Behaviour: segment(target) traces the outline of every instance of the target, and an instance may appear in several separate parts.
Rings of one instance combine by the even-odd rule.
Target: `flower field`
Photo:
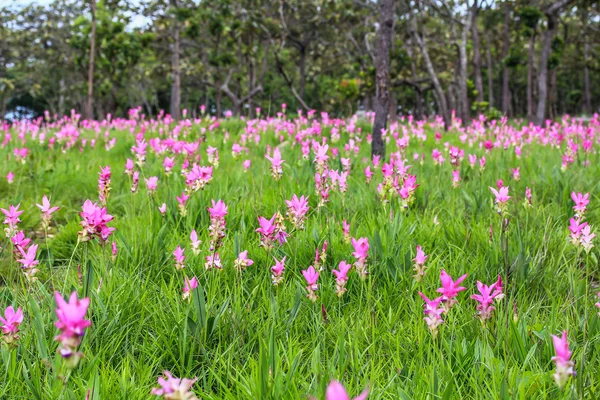
[[[0,398],[5,399],[358,399],[479,399],[600,398],[599,269],[595,233],[599,225],[600,121],[597,115],[585,124],[565,117],[542,128],[519,121],[478,119],[465,129],[456,119],[448,132],[440,120],[426,122],[403,118],[384,133],[387,157],[371,157],[370,119],[337,119],[324,113],[291,117],[284,110],[273,117],[216,120],[205,116],[174,121],[166,114],[150,120],[134,109],[127,119],[83,120],[77,115],[4,124],[0,155],[0,203],[5,231],[0,240]]]

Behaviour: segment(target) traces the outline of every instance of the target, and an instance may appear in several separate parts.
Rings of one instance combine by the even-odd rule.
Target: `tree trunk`
[[[503,61],[505,62],[507,58],[509,53],[510,39],[510,30],[509,32],[510,24],[510,9],[507,1],[504,5],[504,15],[503,38],[503,48],[502,53]],[[503,68],[502,100],[502,112],[508,114],[510,105],[509,68],[504,63]]]
[[[418,85],[417,80],[418,76],[417,73],[416,64],[414,58],[414,53],[413,40],[409,40],[405,48],[411,62],[411,74],[414,86],[415,96],[415,104],[416,102],[415,111],[415,119],[419,120],[423,119],[422,93]]]
[[[493,69],[491,49],[491,40],[490,36],[489,31],[486,31],[486,40],[487,44],[486,57],[487,68],[488,90],[488,97],[489,109],[493,108],[494,104],[494,98],[493,75]]]
[[[591,91],[590,84],[589,66],[588,65],[590,61],[589,56],[590,48],[588,38],[584,33],[584,60],[583,83],[584,97],[583,110],[585,114],[590,115],[592,114]]]
[[[534,76],[534,60],[535,38],[535,32],[531,37],[529,43],[528,55],[527,74],[527,118],[529,121],[533,121],[534,115],[534,100],[533,96]]]
[[[222,79],[218,78],[215,83],[216,87],[216,96],[215,100],[216,104],[216,112],[217,118],[221,118],[222,116],[222,97],[221,80]]]
[[[91,29],[90,46],[90,54],[88,70],[88,89],[86,111],[86,117],[89,121],[93,119],[93,82],[94,66],[95,52],[96,30],[96,0],[90,0],[90,5],[92,21]]]
[[[180,115],[181,92],[180,75],[180,38],[179,23],[175,17],[173,21],[173,42],[171,46],[171,73],[172,79],[171,86],[170,113],[172,118],[179,121]],[[171,0],[171,6],[177,8],[179,5],[179,0]]]
[[[59,91],[58,112],[58,116],[60,117],[64,116],[64,110],[65,90],[65,81],[63,76],[59,81]]]
[[[538,74],[538,99],[535,122],[540,126],[543,124],[546,116],[546,105],[548,94],[548,62],[551,50],[552,41],[554,37],[557,26],[556,21],[556,15],[552,14],[547,14],[548,25],[543,37],[543,45],[541,54],[539,59]]]
[[[299,66],[298,64],[299,72],[299,94],[302,99],[304,99],[305,95],[305,90],[306,74],[305,70],[306,60],[306,49],[307,48],[303,47],[300,49],[299,56]]]
[[[394,0],[379,0],[380,25],[378,35],[378,43],[376,53],[376,88],[375,117],[372,134],[372,156],[378,155],[385,159],[385,143],[382,137],[382,130],[386,129],[389,111],[390,91],[390,75],[389,77],[391,43],[393,35],[394,17]]]
[[[459,46],[460,75],[459,78],[459,92],[461,107],[461,115],[462,123],[466,126],[470,124],[470,109],[468,95],[468,87],[467,83],[468,77],[468,72],[467,45],[472,19],[472,14],[468,13],[465,24],[461,33],[461,40]]]
[[[477,18],[479,9],[478,6],[477,1],[475,1],[473,7],[472,31],[473,41],[473,63],[475,83],[475,88],[477,92],[477,102],[484,102],[484,93],[482,76],[481,69],[481,64],[480,41],[479,33],[478,29]]]

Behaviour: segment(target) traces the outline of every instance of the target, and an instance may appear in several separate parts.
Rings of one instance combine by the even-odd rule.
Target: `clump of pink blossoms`
[[[304,229],[304,225],[306,218],[307,213],[310,208],[308,204],[308,197],[302,196],[299,198],[295,193],[290,200],[285,200],[288,207],[287,214],[289,220],[294,227],[296,229],[300,230]]]
[[[347,290],[345,286],[348,280],[348,274],[352,267],[352,265],[343,260],[338,264],[338,270],[333,269],[332,273],[336,276],[336,293],[338,297],[342,297]]]
[[[81,241],[87,241],[96,238],[103,244],[107,241],[109,237],[115,229],[114,227],[108,227],[107,223],[113,220],[113,216],[107,213],[106,207],[100,207],[90,200],[86,200],[83,205],[80,215],[83,219],[81,222],[83,229],[78,234]]]
[[[23,313],[20,307],[15,311],[12,306],[8,306],[4,312],[4,316],[0,315],[0,328],[2,331],[3,335],[2,339],[7,345],[12,346],[16,345],[16,342],[19,338],[19,327],[23,320]]]
[[[573,361],[571,359],[572,352],[569,350],[569,346],[567,338],[567,332],[565,329],[560,337],[552,335],[552,339],[556,355],[551,360],[555,362],[556,368],[555,374],[553,375],[556,382],[561,390],[565,385],[570,376],[574,376],[575,374]]]
[[[212,207],[206,207],[210,215],[210,224],[209,228],[210,242],[210,246],[209,250],[212,252],[216,251],[222,245],[222,241],[225,236],[226,226],[225,217],[228,212],[228,208],[222,200],[215,201],[211,199]]]
[[[85,319],[85,315],[89,306],[90,302],[89,298],[78,299],[76,291],[72,293],[67,303],[59,292],[55,292],[55,298],[57,305],[56,313],[58,320],[55,324],[62,333],[54,338],[59,342],[59,347],[58,352],[65,360],[68,367],[73,368],[78,364],[79,360],[83,355],[83,353],[76,351],[84,335],[86,328],[90,326],[91,322]]]
[[[302,273],[305,279],[307,284],[306,288],[308,292],[307,296],[311,301],[315,302],[318,298],[316,292],[318,289],[318,285],[317,283],[319,275],[319,272],[315,270],[315,269],[312,265],[306,270],[302,270]]]
[[[175,377],[168,371],[163,371],[163,376],[159,377],[158,380],[159,388],[153,388],[151,392],[152,395],[161,396],[166,400],[195,400],[199,399],[190,391],[192,387],[198,378],[190,379],[183,378],[183,379]]]
[[[421,281],[425,275],[426,269],[425,263],[428,256],[425,254],[420,245],[417,245],[416,250],[416,255],[414,259],[413,258],[414,263],[414,267],[415,273],[414,277],[417,282]]]
[[[354,264],[362,280],[366,279],[368,273],[366,267],[366,260],[368,256],[369,244],[367,238],[363,238],[357,239],[352,238],[351,242],[354,249],[353,255],[356,259],[356,262]]]

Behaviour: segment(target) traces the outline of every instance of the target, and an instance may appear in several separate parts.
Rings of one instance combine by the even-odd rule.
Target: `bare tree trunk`
[[[179,120],[181,112],[180,111],[181,96],[180,69],[180,38],[179,23],[175,17],[173,21],[173,42],[171,46],[171,74],[172,78],[171,87],[171,95],[170,114],[175,120]],[[171,6],[177,8],[179,5],[179,0],[171,0]]]
[[[510,19],[510,9],[507,1],[504,5],[504,15],[503,38],[503,45],[502,56],[505,61],[509,54],[510,38],[510,33],[509,29]],[[509,78],[510,78],[508,66],[504,65],[503,68],[502,100],[502,112],[508,115],[510,104],[510,95]]]
[[[390,96],[390,55],[391,43],[393,35],[394,19],[394,0],[379,0],[380,24],[378,34],[378,43],[376,51],[376,88],[375,117],[372,134],[372,156],[378,155],[385,158],[385,143],[382,137],[382,130],[386,129],[388,120]]]
[[[417,80],[418,77],[416,68],[416,64],[414,59],[414,55],[413,40],[409,39],[407,44],[405,48],[411,62],[411,74],[414,86],[416,107],[415,108],[415,118],[420,121],[423,117],[422,100],[422,93],[418,85]]]
[[[552,68],[554,69],[550,70],[549,89],[548,103],[549,117],[552,119],[556,118],[557,114],[556,102],[557,98],[557,92],[556,94],[557,87],[556,83],[557,79],[557,73],[556,68]]]
[[[299,72],[299,95],[303,100],[305,96],[305,90],[306,74],[305,70],[306,60],[306,49],[307,48],[303,47],[300,49],[299,62],[299,66],[298,64]]]
[[[531,37],[529,43],[528,55],[527,74],[527,117],[529,121],[533,121],[534,115],[534,100],[533,96],[534,76],[534,60],[535,38],[535,32]]]
[[[467,45],[472,19],[472,14],[468,13],[465,24],[461,33],[461,40],[459,46],[460,72],[459,81],[459,92],[461,107],[461,117],[463,125],[470,125],[470,109],[468,95],[468,85],[467,87],[468,73]]]
[[[88,92],[87,96],[86,117],[89,121],[93,119],[93,82],[95,51],[96,29],[96,0],[90,0],[90,5],[92,21],[90,43],[90,54],[88,70]]]
[[[215,100],[216,104],[216,110],[217,118],[221,118],[222,114],[222,98],[221,81],[220,77],[216,80],[215,84],[216,96]]]
[[[444,92],[438,78],[432,62],[429,56],[428,50],[423,38],[419,34],[417,31],[417,27],[416,18],[412,12],[410,12],[410,33],[412,38],[419,47],[421,51],[427,70],[431,78],[434,88],[435,96],[438,102],[438,109],[444,121],[445,128],[449,130],[451,123],[446,100]]]
[[[487,48],[486,55],[488,86],[488,101],[490,110],[494,105],[494,98],[493,75],[493,69],[491,49],[491,40],[490,36],[489,31],[486,31],[486,36]]]
[[[475,83],[475,88],[477,92],[477,102],[484,102],[484,93],[482,76],[481,69],[480,39],[479,34],[477,20],[479,8],[476,0],[473,5],[472,29],[473,45],[473,63]]]
[[[584,74],[583,79],[584,99],[583,110],[587,115],[591,115],[592,111],[591,95],[590,80],[589,67],[590,59],[589,57],[590,47],[587,35],[584,34]]]
[[[64,106],[65,94],[64,96],[65,90],[65,81],[63,76],[59,81],[59,96],[58,109],[58,113],[59,117],[65,116],[64,115]]]

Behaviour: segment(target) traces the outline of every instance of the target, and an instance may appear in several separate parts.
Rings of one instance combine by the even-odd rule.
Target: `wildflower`
[[[595,233],[591,233],[590,231],[591,227],[587,224],[586,226],[582,228],[580,232],[581,234],[580,239],[579,239],[581,244],[586,252],[587,254],[594,246],[592,243],[592,241],[596,235]]]
[[[193,277],[191,280],[186,277],[184,279],[183,296],[183,300],[189,299],[191,294],[192,290],[198,287],[198,281],[196,277]]]
[[[165,172],[165,173],[167,176],[171,175],[173,167],[174,167],[175,163],[175,159],[170,157],[165,157],[165,159],[163,161],[163,165]]]
[[[103,245],[115,229],[115,228],[107,226],[107,223],[113,220],[113,216],[107,213],[106,207],[101,207],[87,199],[83,204],[80,216],[84,219],[80,222],[83,228],[79,233],[79,238],[83,241],[87,241],[96,238],[102,243]]]
[[[485,156],[482,156],[479,161],[480,169],[480,171],[483,171],[485,168],[486,164],[486,160]]]
[[[189,197],[185,192],[182,192],[181,196],[176,196],[176,199],[178,203],[178,207],[180,212],[181,217],[185,217],[187,214],[186,204]]]
[[[85,333],[85,329],[91,325],[90,321],[84,319],[90,303],[89,298],[78,299],[76,291],[72,293],[67,304],[59,292],[55,292],[55,298],[57,305],[56,313],[58,320],[55,325],[62,332],[54,338],[60,343],[58,351],[61,356],[67,361],[67,365],[71,368],[75,367],[83,354],[76,351]]]
[[[287,238],[289,235],[286,231],[285,223],[285,219],[278,211],[275,215],[275,238],[279,243],[280,246],[287,242]]]
[[[322,144],[316,143],[314,147],[316,168],[317,173],[322,174],[327,168],[327,163],[329,156],[327,153],[330,147],[326,144]]]
[[[248,251],[246,250],[244,251],[239,253],[238,258],[234,261],[234,265],[236,269],[240,270],[240,271],[245,269],[245,268],[254,264],[254,261],[249,258],[248,255]]]
[[[302,270],[302,273],[307,283],[307,287],[306,288],[308,292],[307,296],[310,300],[314,302],[317,300],[318,296],[316,295],[316,291],[318,287],[317,281],[319,276],[319,272],[315,270],[315,269],[312,265],[306,270]]]
[[[193,230],[192,230],[190,234],[190,239],[191,243],[192,251],[195,254],[193,255],[197,255],[201,252],[200,251],[199,247],[202,242],[202,241],[198,239],[197,231]]]
[[[283,274],[285,269],[285,265],[284,264],[286,259],[285,255],[280,261],[275,258],[274,257],[275,262],[275,266],[271,267],[272,276],[271,274],[272,281],[274,285],[277,285],[282,282],[283,278]]]
[[[529,208],[533,207],[532,200],[532,196],[531,189],[528,187],[526,187],[525,194],[525,200],[523,204],[525,208]]]
[[[355,251],[351,254],[356,258],[355,266],[359,274],[364,281],[368,273],[366,269],[366,259],[368,255],[369,245],[367,238],[361,238],[357,240],[353,238],[350,240]]]
[[[166,203],[162,203],[162,205],[158,207],[160,213],[163,215],[166,213],[167,208]]]
[[[502,292],[496,288],[497,282],[489,286],[477,281],[477,287],[480,293],[469,296],[474,300],[475,300],[479,303],[477,307],[479,317],[482,322],[487,321],[491,316],[491,312],[496,308],[492,305],[496,297],[502,294]]]
[[[507,203],[511,196],[508,196],[509,187],[502,186],[497,190],[491,187],[490,188],[495,197],[494,203],[496,206],[496,211],[502,215],[506,214],[507,210]]]
[[[520,167],[515,168],[517,169],[511,169],[513,178],[515,181],[519,181],[520,179]]]
[[[101,205],[106,206],[110,192],[111,188],[111,174],[110,165],[105,167],[100,167],[99,179],[98,181],[99,201]]]
[[[556,355],[552,359],[556,365],[556,370],[554,376],[556,382],[560,389],[564,387],[569,377],[575,375],[574,367],[574,363],[570,360],[572,353],[569,349],[569,345],[567,339],[567,332],[566,330],[562,332],[562,337],[552,335],[552,339]]]
[[[582,222],[578,219],[574,218],[570,218],[570,223],[568,229],[570,230],[571,242],[576,246],[581,245],[581,238],[583,229],[588,226],[588,222]]]
[[[214,251],[222,245],[222,241],[225,236],[226,225],[225,218],[228,212],[228,208],[222,200],[215,201],[211,199],[212,207],[206,207],[210,214],[210,220],[209,233],[211,238],[210,245],[210,252]]]
[[[425,262],[428,257],[423,251],[421,246],[417,244],[416,251],[416,255],[414,259],[413,258],[414,264],[414,269],[416,273],[414,276],[415,280],[420,281],[425,275]]]
[[[197,397],[190,391],[197,379],[188,379],[184,378],[182,379],[175,377],[168,371],[163,371],[164,377],[159,377],[158,380],[159,388],[153,388],[151,392],[152,395],[161,396],[166,400],[197,400]]]
[[[251,166],[251,160],[248,159],[244,161],[242,165],[243,165],[244,171],[245,172],[249,171],[248,170]]]
[[[213,167],[209,167],[201,166],[194,164],[190,171],[182,173],[185,175],[186,191],[189,195],[190,194],[203,189],[212,181],[213,171]]]
[[[589,198],[590,194],[588,193],[584,194],[580,193],[572,192],[571,197],[575,204],[573,207],[577,217],[582,218],[586,210],[586,208],[589,203]]]
[[[174,258],[175,262],[175,267],[177,270],[181,270],[186,267],[185,266],[184,261],[185,263],[185,258],[184,253],[185,249],[184,249],[179,246],[177,246],[173,253]]]
[[[470,167],[474,169],[477,163],[477,156],[472,154],[469,154],[468,157],[468,159]]]
[[[290,221],[295,229],[304,229],[304,224],[306,217],[307,212],[310,208],[308,204],[308,197],[302,196],[299,199],[295,193],[290,200],[285,200],[288,207],[287,215]]]
[[[326,262],[327,254],[326,252],[328,243],[327,241],[324,241],[321,251],[322,252],[319,252],[319,248],[317,246],[315,257],[314,265],[319,271],[323,270],[323,266],[324,266]]]
[[[19,338],[19,327],[23,320],[23,313],[20,307],[15,311],[12,306],[8,306],[4,312],[4,318],[0,313],[0,323],[2,324],[0,327],[4,336],[3,335],[2,339],[5,343],[10,346],[14,345]]]
[[[48,227],[53,213],[59,209],[59,207],[52,207],[46,195],[44,195],[42,200],[42,204],[36,204],[37,207],[41,210],[42,214],[42,227],[45,231]]]
[[[14,178],[15,176],[13,172],[11,170],[7,175],[6,177],[7,181],[8,184],[12,184],[14,182]]]
[[[208,270],[215,268],[216,269],[222,269],[222,263],[219,254],[215,252],[207,256],[206,257],[205,268]]]
[[[347,392],[343,385],[339,381],[333,380],[328,386],[326,392],[326,400],[350,400],[350,397]],[[370,389],[367,388],[358,396],[352,399],[355,400],[366,400]]]
[[[118,251],[117,247],[116,242],[113,241],[111,245],[111,257],[113,262],[115,261],[118,253]]]
[[[338,270],[333,269],[332,273],[336,276],[336,293],[340,298],[346,291],[345,286],[348,280],[348,273],[352,267],[352,265],[343,260],[338,264]]]
[[[12,237],[16,232],[18,223],[22,221],[18,217],[25,211],[19,210],[20,204],[17,204],[17,206],[10,205],[8,210],[4,209],[0,209],[5,216],[4,224],[9,226],[5,229],[6,237],[8,238]]]
[[[440,274],[440,278],[442,287],[437,289],[437,292],[442,294],[442,301],[444,302],[444,306],[447,312],[457,301],[456,298],[459,292],[466,290],[466,287],[459,286],[464,280],[467,277],[467,273],[457,279],[456,281],[453,281],[450,275],[443,269]]]
[[[444,322],[441,316],[445,311],[445,307],[439,307],[443,300],[443,296],[441,296],[432,300],[426,297],[423,293],[419,292],[419,294],[424,301],[424,312],[425,316],[424,319],[426,323],[434,338],[437,336],[438,331],[438,327]]]
[[[350,230],[350,226],[347,222],[346,220],[343,220],[342,224],[344,236],[344,242],[348,243],[351,241]]]
[[[149,194],[153,194],[156,190],[157,189],[158,177],[154,176],[146,179],[145,180],[147,188]]]
[[[126,161],[125,168],[125,174],[126,174],[131,177],[133,175],[134,169],[134,164],[132,160],[128,158]]]
[[[217,168],[219,164],[219,160],[218,149],[214,147],[208,146],[207,151],[207,158],[209,163],[215,168]]]
[[[283,174],[282,165],[285,161],[281,158],[281,154],[280,149],[276,147],[273,152],[273,157],[270,157],[268,154],[264,157],[271,162],[271,173],[274,180],[279,180]]]
[[[11,237],[11,241],[13,244],[17,255],[20,254],[20,250],[26,250],[27,247],[31,241],[31,239],[25,237],[23,230],[18,232],[15,235]]]
[[[130,189],[132,193],[137,193],[138,189],[139,181],[139,171],[134,171],[132,175],[132,182],[131,189]]]
[[[136,164],[141,168],[144,164],[146,159],[145,154],[146,156],[146,152],[147,144],[143,138],[141,139],[136,139],[136,145],[131,148],[132,152],[133,152],[136,158]]]
[[[364,174],[366,179],[366,183],[369,184],[374,174],[371,170],[369,165],[364,170]]]
[[[39,263],[39,261],[35,259],[37,251],[38,245],[33,243],[26,251],[19,247],[18,249],[20,253],[22,258],[17,260],[22,266],[23,271],[28,281],[35,281],[36,279],[35,274],[39,271],[36,267]]]
[[[452,173],[452,184],[453,188],[455,188],[459,187],[460,181],[460,172],[457,170],[453,170]]]
[[[255,230],[261,235],[260,244],[266,250],[271,249],[273,246],[275,238],[274,234],[275,230],[275,223],[276,215],[272,215],[274,216],[269,220],[261,216],[257,217],[260,225],[260,227]]]
[[[595,306],[600,309],[600,301],[596,303],[595,302]],[[600,293],[599,291],[598,296],[600,299]],[[598,314],[600,317],[600,312]]]

